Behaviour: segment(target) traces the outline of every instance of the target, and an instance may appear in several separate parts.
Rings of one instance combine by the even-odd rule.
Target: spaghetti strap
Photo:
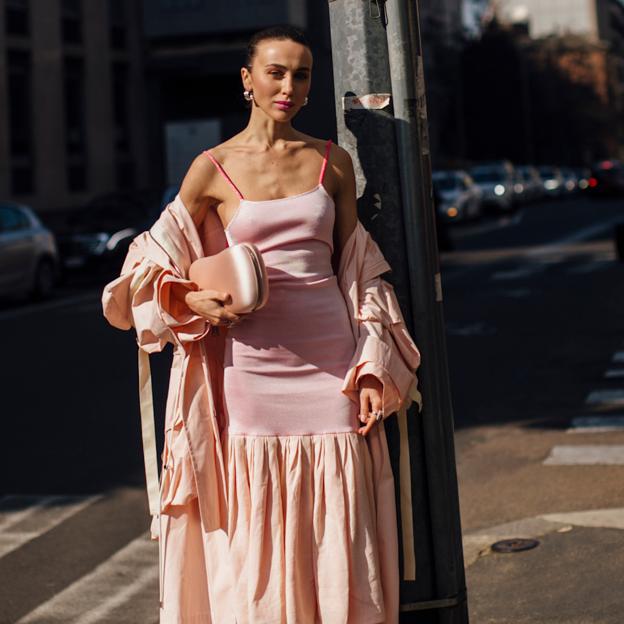
[[[244,199],[242,194],[225,171],[221,165],[214,157],[209,150],[206,150],[202,153],[208,156],[218,170],[235,191],[238,195],[240,199]]]
[[[319,179],[319,185],[323,184],[323,180],[328,160],[331,145],[332,141],[333,140],[329,139],[326,144],[325,154]]]

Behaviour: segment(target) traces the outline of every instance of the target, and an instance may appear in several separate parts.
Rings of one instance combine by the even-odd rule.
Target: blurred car
[[[149,201],[139,193],[112,192],[96,196],[82,208],[65,211],[65,218],[56,223],[55,230],[63,269],[67,272],[77,270],[106,273],[114,272],[119,270],[130,244],[135,236],[149,228],[157,216],[150,206]]]
[[[32,209],[27,206],[11,202],[0,202],[0,296],[21,296],[28,295],[38,298],[45,298],[52,293],[58,276],[59,258],[56,242],[53,234],[42,223]]]
[[[479,218],[482,213],[482,191],[475,184],[470,176],[464,170],[453,170],[451,171],[438,171],[433,173],[434,196],[437,198],[436,209],[441,219],[448,222],[460,221]]]
[[[624,166],[620,161],[614,160],[603,160],[592,167],[591,174],[588,185],[588,190],[593,194],[609,196],[615,196],[624,194]]]
[[[533,201],[541,199],[544,194],[544,188],[537,168],[531,165],[517,165],[515,169],[523,187],[525,201]]]
[[[589,185],[589,181],[591,177],[591,170],[585,167],[578,167],[573,169],[577,177],[578,183],[578,188],[580,191],[584,191],[588,189]]]
[[[516,204],[516,200],[514,188],[514,182],[515,174],[513,166],[509,161],[505,160],[488,163],[483,163],[473,167],[468,171],[471,177],[482,192],[482,200],[484,204],[490,205],[502,211],[507,212],[511,211]]]
[[[565,192],[563,175],[558,167],[552,166],[540,166],[538,169],[546,196],[551,197],[561,197]]]
[[[567,167],[562,167],[561,172],[563,179],[563,183],[564,193],[568,194],[572,194],[578,191],[579,183],[576,173],[571,168]]]

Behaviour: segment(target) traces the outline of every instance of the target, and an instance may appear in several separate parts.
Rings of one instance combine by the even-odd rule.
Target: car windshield
[[[459,183],[458,179],[454,176],[441,176],[439,177],[435,177],[433,181],[436,188],[440,191],[446,191],[458,189]]]
[[[505,178],[504,172],[498,169],[489,168],[487,169],[474,169],[471,171],[471,175],[475,182],[499,182]]]
[[[539,172],[542,177],[552,177],[552,178],[556,177],[556,175],[555,171],[551,168],[541,168],[540,167]]]

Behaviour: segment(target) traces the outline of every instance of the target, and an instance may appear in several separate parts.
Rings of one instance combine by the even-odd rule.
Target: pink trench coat
[[[231,590],[224,564],[228,557],[227,524],[227,463],[222,442],[223,415],[221,411],[225,327],[216,329],[184,305],[184,293],[198,287],[187,279],[189,265],[196,259],[222,250],[228,245],[221,222],[215,212],[209,212],[199,232],[178,194],[150,230],[136,237],[130,247],[119,277],[105,287],[102,299],[104,316],[113,326],[126,330],[135,327],[139,352],[139,376],[144,453],[149,505],[152,516],[151,537],[159,541],[161,622],[186,622],[174,603],[182,594],[203,605],[193,605],[193,612],[205,612],[199,623],[235,624],[234,614],[222,606],[232,604]],[[406,410],[413,400],[421,404],[416,375],[421,355],[407,331],[392,285],[379,277],[391,268],[359,219],[341,254],[337,280],[348,309],[357,346],[341,390],[359,405],[357,381],[363,374],[372,373],[382,382],[384,418],[398,411],[400,439],[400,518],[403,540],[403,579],[415,579],[409,453],[407,441]],[[394,478],[391,470],[383,421],[367,435],[373,469],[386,624],[397,624],[399,575]],[[158,475],[148,354],[163,350],[168,342],[174,347],[165,418],[165,436],[160,480]],[[172,569],[171,560],[179,573],[163,579],[165,569]],[[195,538],[188,530],[195,524]]]

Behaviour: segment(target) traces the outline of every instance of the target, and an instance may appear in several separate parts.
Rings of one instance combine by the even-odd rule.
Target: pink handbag
[[[194,282],[202,289],[209,289],[227,292],[231,295],[231,302],[225,305],[226,309],[236,314],[244,314],[261,308],[267,303],[269,292],[269,282],[266,268],[262,255],[254,243],[241,242],[230,246],[215,254],[197,259],[189,267],[189,279]]]

